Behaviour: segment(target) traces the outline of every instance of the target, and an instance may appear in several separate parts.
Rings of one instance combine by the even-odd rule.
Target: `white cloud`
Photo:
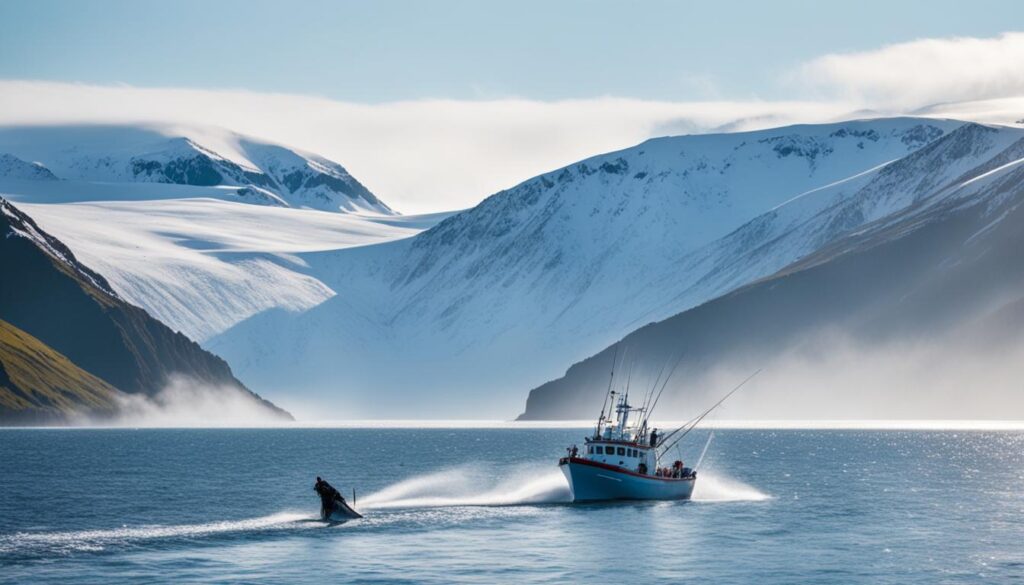
[[[259,93],[237,90],[163,89],[21,81],[0,81],[0,124],[148,122],[213,125],[315,152],[341,163],[390,205],[406,213],[462,208],[474,205],[486,196],[535,175],[601,152],[628,147],[652,136],[709,130],[719,127],[737,130],[833,119],[850,109],[843,103],[724,101],[678,103],[609,98],[547,102],[518,99],[474,101],[430,100],[375,104],[356,104],[309,96]]]
[[[956,37],[924,39],[890,45],[871,51],[824,55],[803,65],[793,75],[794,79],[830,97],[857,101],[872,107],[913,108],[939,103],[997,98],[1024,94],[1024,33],[1008,32],[993,38]]]
[[[948,115],[990,122],[1011,122],[1024,117],[1017,107],[1022,100],[992,100],[1024,93],[1024,33],[1006,33],[994,38],[927,39],[887,46],[873,51],[825,55],[798,66],[785,78],[795,93],[815,96],[816,101],[732,101],[670,102],[606,97],[548,102],[523,99],[433,100],[361,104],[303,95],[258,93],[240,90],[207,90],[90,85],[31,81],[0,81],[0,124],[152,122],[218,126],[314,152],[340,162],[391,206],[407,214],[470,207],[488,195],[533,176],[589,156],[627,147],[654,136],[715,130],[738,131],[801,122],[821,122],[857,116],[903,112],[937,103],[954,102],[958,104],[923,110],[929,115]],[[708,80],[695,81],[707,85],[707,96],[718,92]]]

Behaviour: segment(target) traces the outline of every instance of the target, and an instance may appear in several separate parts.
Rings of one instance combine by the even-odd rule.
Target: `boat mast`
[[[619,346],[616,343],[610,375],[609,383],[605,398],[597,424],[595,438],[600,438],[602,424],[605,419],[605,411],[608,404],[608,400],[609,396],[614,394],[612,390],[615,369],[618,358],[617,358]]]

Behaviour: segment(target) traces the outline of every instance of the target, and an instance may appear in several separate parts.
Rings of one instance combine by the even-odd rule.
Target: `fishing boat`
[[[559,460],[559,466],[568,481],[574,502],[588,502],[612,500],[685,500],[691,498],[697,478],[697,469],[687,467],[679,457],[666,464],[667,454],[710,413],[754,376],[752,375],[732,390],[710,408],[672,431],[658,435],[657,428],[649,428],[650,416],[678,364],[678,360],[655,395],[664,367],[639,408],[629,405],[629,381],[624,392],[619,393],[612,389],[615,369],[613,365],[605,402],[592,435],[585,437],[582,450],[575,445],[567,448],[568,454]],[[712,435],[709,435],[696,467],[705,454]],[[609,397],[613,408],[606,414]]]
[[[637,410],[628,405],[628,395],[624,394],[618,398],[615,410],[617,417],[615,421],[602,427],[603,417],[599,420],[594,434],[585,438],[582,452],[573,445],[568,455],[558,462],[568,481],[574,502],[613,500],[678,500],[690,498],[697,478],[696,471],[685,466],[681,460],[676,460],[667,468],[662,466],[658,448],[659,439],[655,430],[647,431],[642,424],[629,426],[629,414]],[[613,401],[616,393],[612,390]]]

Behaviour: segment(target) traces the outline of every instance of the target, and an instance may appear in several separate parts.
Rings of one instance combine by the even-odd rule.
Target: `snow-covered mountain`
[[[355,211],[390,215],[394,212],[337,163],[315,155],[246,137],[221,129],[149,125],[84,125],[80,126],[21,126],[0,128],[0,151],[18,159],[34,161],[60,178],[96,182],[164,183],[209,187],[216,186],[231,187],[217,192],[221,197],[249,203],[330,211]],[[4,178],[4,161],[0,160],[0,178]],[[13,175],[11,178],[44,178]]]
[[[233,398],[222,401],[261,419],[290,420],[292,416],[256,395],[239,382],[224,361],[199,347],[195,342],[152,318],[146,311],[123,300],[102,276],[80,261],[63,242],[49,234],[19,208],[0,197],[0,314],[4,332],[0,337],[4,364],[0,362],[0,421],[49,422],[79,415],[97,415],[103,417],[130,413],[125,409],[147,405],[158,411],[171,386],[178,384],[191,388],[192,399],[215,396]]]
[[[86,263],[104,275],[118,293],[173,328],[201,342],[260,312],[271,310],[304,311],[335,295],[334,290],[310,273],[309,266],[297,255],[306,252],[341,249],[413,236],[445,216],[388,216],[353,214],[253,205],[215,198],[221,188],[154,184],[103,184],[74,181],[0,183],[0,191],[33,216],[44,229],[57,235]]]
[[[523,391],[560,375],[567,365],[597,352],[642,325],[685,311],[770,275],[877,221],[944,197],[988,171],[1013,162],[1021,131],[938,119],[896,118],[780,128],[755,132],[661,138],[552,171],[490,197],[474,208],[451,216],[401,218],[246,205],[222,193],[234,187],[84,182],[60,166],[50,166],[64,181],[16,183],[15,200],[106,277],[118,293],[227,358],[243,381],[275,401],[293,395],[324,405],[343,398],[346,416],[507,416],[521,409]]]
[[[0,192],[30,212],[46,230],[58,235],[82,260],[102,273],[122,297],[141,306],[169,326],[201,341],[257,313],[273,309],[297,312],[315,306],[336,293],[311,275],[293,253],[344,248],[411,236],[442,218],[397,216],[338,165],[320,157],[253,140],[219,129],[139,126],[39,126],[0,128],[0,150],[19,154],[0,154]]]
[[[0,153],[0,178],[7,179],[35,181],[51,181],[58,179],[48,168],[38,163],[30,163],[8,153]]]
[[[665,320],[637,329],[618,344],[572,366],[564,376],[531,391],[524,418],[589,418],[606,389],[609,368],[617,351],[628,351],[635,359],[629,367],[639,380],[651,376],[675,353],[685,357],[659,409],[662,417],[683,419],[756,369],[765,369],[754,389],[734,400],[728,416],[794,418],[1018,418],[1024,410],[1024,398],[1019,397],[1019,365],[1024,356],[1024,159],[1024,130],[968,124],[884,169],[851,195],[772,210],[736,231],[720,245],[731,262],[720,262],[717,277],[739,279],[757,266],[777,266],[783,256],[799,257],[772,275]]]
[[[754,132],[655,139],[626,150],[595,157],[526,181],[444,221],[415,238],[365,248],[301,255],[315,276],[339,294],[305,313],[258,315],[208,342],[211,348],[228,357],[246,381],[267,392],[288,386],[324,396],[337,395],[341,384],[348,404],[364,414],[444,416],[455,403],[461,411],[496,416],[510,412],[523,390],[559,375],[566,365],[593,353],[641,325],[683,311],[771,273],[875,217],[915,203],[903,187],[955,176],[999,154],[1016,136],[955,121],[899,118],[794,127]],[[911,168],[905,173],[891,170],[914,164],[914,154],[928,148],[942,149],[947,159]],[[822,225],[821,209],[845,205],[849,208]]]

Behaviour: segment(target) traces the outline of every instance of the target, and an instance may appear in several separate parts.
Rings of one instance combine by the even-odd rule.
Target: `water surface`
[[[242,582],[295,583],[621,582],[640,583],[700,581],[718,583],[941,583],[1020,582],[1024,576],[1024,432],[718,430],[700,472],[693,502],[569,505],[566,484],[555,464],[567,444],[580,441],[581,429],[440,429],[348,428],[344,429],[130,429],[0,430],[0,583]],[[333,526],[319,522],[312,481],[319,473],[349,495],[355,486],[358,506],[367,518]],[[681,452],[689,465],[704,445],[704,436],[694,436]]]

